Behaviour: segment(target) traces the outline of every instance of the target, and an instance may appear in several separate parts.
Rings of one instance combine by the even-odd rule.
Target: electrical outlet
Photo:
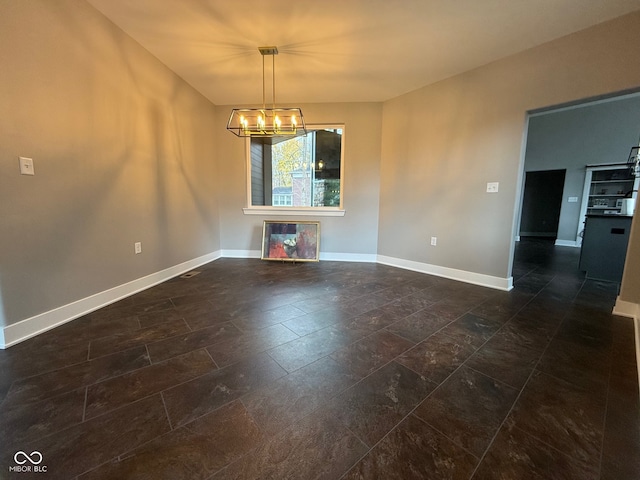
[[[487,190],[486,188],[487,193],[497,193],[499,190],[499,182],[488,182],[487,185]]]
[[[437,237],[431,237],[431,241],[430,242],[431,246],[436,246],[437,244]]]
[[[134,248],[135,254],[139,254],[143,251],[142,250],[141,242],[135,242],[134,244]]]

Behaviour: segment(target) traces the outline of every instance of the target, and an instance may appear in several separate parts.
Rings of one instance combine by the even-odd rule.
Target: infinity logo
[[[42,454],[38,451],[33,451],[30,456],[23,451],[17,451],[14,456],[14,460],[17,464],[22,465],[29,461],[34,465],[38,465],[42,462],[43,458]],[[18,459],[22,457],[22,461]]]

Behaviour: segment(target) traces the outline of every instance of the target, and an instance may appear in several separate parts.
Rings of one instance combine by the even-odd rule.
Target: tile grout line
[[[490,450],[495,440],[509,418],[516,406],[529,382],[537,370],[537,368],[553,340],[556,336],[566,318],[567,318],[568,312],[565,313],[562,319],[559,323],[549,341],[537,361],[528,377],[519,392],[511,407],[490,441],[478,464],[469,478],[473,478],[478,469],[486,457],[487,454]],[[517,428],[538,441],[542,441],[541,440],[527,432],[514,425]],[[539,295],[542,289],[527,303],[528,304]],[[577,460],[567,454],[567,457],[575,461]],[[545,442],[541,442],[549,447],[552,447]],[[579,291],[574,298],[577,298]],[[552,448],[556,451],[559,451],[555,448]]]
[[[174,431],[174,427],[172,423],[164,397],[163,392],[159,393],[163,406],[164,410],[170,429],[170,431]]]
[[[204,347],[204,349],[207,354],[212,361],[217,370],[220,370],[221,368],[214,359],[208,349],[208,347]]]
[[[85,389],[85,395],[83,407],[83,412],[82,419],[81,423],[84,423],[86,420],[87,403],[88,395],[88,386],[86,386]]]
[[[166,388],[158,391],[156,391],[135,399],[127,403],[114,408],[112,408],[103,412],[98,415],[90,417],[89,420],[97,418],[142,400],[166,391],[180,386],[219,370],[212,370]],[[104,382],[112,380],[145,369],[164,363],[181,356],[174,357],[155,364],[150,364],[132,371],[123,373],[123,374],[104,380]],[[207,350],[204,347],[199,349],[188,352],[182,355],[188,355],[201,350]],[[89,385],[90,386],[98,385],[103,382],[99,382]]]
[[[109,380],[120,377],[144,368],[151,366],[151,362],[149,365],[145,365],[129,371],[88,383],[85,383],[57,393],[52,396],[47,396],[34,402],[35,403],[46,401],[82,388],[88,388]],[[75,367],[86,363],[95,361],[110,355],[117,355],[141,347],[141,345],[100,357],[84,361],[66,366],[53,370],[23,378],[14,381],[12,385],[17,382],[23,382],[33,378],[53,373]],[[8,399],[10,396],[11,390],[9,390],[4,400]]]
[[[479,458],[447,436],[415,414],[415,412],[420,405],[427,399],[444,383],[456,372],[463,366],[465,362],[463,362],[449,375],[441,382],[436,384],[436,382],[426,377],[420,373],[407,366],[397,362],[395,362],[399,365],[414,373],[429,382],[434,384],[435,386],[432,391],[428,394],[412,408],[409,411],[406,415],[402,418],[377,442],[365,454],[346,470],[344,474],[339,478],[343,478],[347,473],[364,458],[375,449],[376,446],[378,445],[404,422],[408,418],[412,415],[422,422],[426,424],[442,435],[457,446],[461,448],[466,452],[470,454],[477,459]],[[349,388],[353,388],[374,373],[395,361],[405,353],[411,350],[421,343],[448,326],[466,314],[465,313],[446,324],[420,342],[416,343],[411,347],[395,357],[380,367],[370,374],[361,379]],[[362,442],[358,435],[352,432],[343,422],[339,422],[344,426]],[[449,336],[445,334],[448,338],[453,338]],[[368,446],[364,441],[363,443]],[[474,351],[477,351],[480,347]]]
[[[545,348],[541,354],[528,377],[520,389],[509,410],[495,432],[484,451],[478,463],[469,478],[471,479],[475,474],[482,464],[487,454],[491,449],[495,440],[513,411],[521,396],[536,370],[537,366],[547,350],[551,341],[550,339]],[[536,298],[543,289],[541,288],[534,296],[519,309],[517,311],[513,316],[508,319],[498,331],[499,331],[513,318]],[[552,340],[563,322],[561,321],[556,328],[553,335],[551,337]]]
[[[365,442],[347,426],[340,422],[341,427],[342,426],[358,440],[365,447],[366,451],[349,466],[345,470],[338,480],[342,479],[361,461],[372,452],[375,446],[369,447],[367,443]],[[378,442],[377,441],[376,446]]]
[[[481,461],[479,456],[478,456],[456,441],[448,435],[414,412],[419,407],[416,407],[410,414],[418,420],[426,425],[444,437],[452,443],[461,449],[466,453],[472,456],[477,462],[476,467]]]
[[[115,456],[110,458],[99,464],[92,467],[85,471],[78,474],[78,478],[89,472],[90,472],[110,463],[115,460],[119,463],[125,459],[129,458],[128,454],[151,443],[157,439],[173,431],[170,420],[169,421],[170,430],[168,432],[162,433],[155,437],[150,439],[123,452],[122,452]],[[161,396],[161,398],[164,404],[164,401]],[[98,418],[97,416],[92,418]],[[166,408],[165,411],[166,414]]]
[[[142,368],[148,367],[155,364],[153,363],[147,343],[145,343],[144,346],[147,356],[149,364],[142,367],[140,368]],[[139,370],[138,368],[137,370]]]

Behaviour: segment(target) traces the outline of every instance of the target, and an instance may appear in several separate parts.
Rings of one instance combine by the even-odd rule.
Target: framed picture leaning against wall
[[[319,244],[320,226],[319,222],[307,221],[293,222],[271,221],[265,220],[263,225],[262,248],[262,252],[261,259],[266,260],[311,262],[315,262],[319,261]]]

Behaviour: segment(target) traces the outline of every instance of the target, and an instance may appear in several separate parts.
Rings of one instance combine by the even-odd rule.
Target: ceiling
[[[276,45],[280,52],[275,58],[278,102],[291,103],[383,101],[554,39],[639,9],[640,0],[246,0],[87,0],[170,68],[217,105],[257,104],[262,102],[262,59],[258,46]]]

